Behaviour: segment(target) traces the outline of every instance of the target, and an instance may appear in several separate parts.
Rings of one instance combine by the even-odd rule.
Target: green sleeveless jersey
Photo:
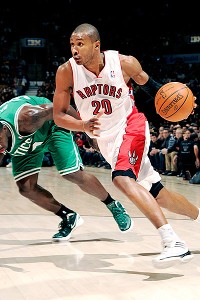
[[[33,133],[25,136],[19,133],[18,124],[18,116],[20,111],[24,106],[31,105],[39,105],[49,103],[53,103],[49,99],[42,97],[33,96],[29,96],[23,95],[24,96],[19,96],[12,99],[6,102],[0,106],[0,119],[1,123],[7,126],[10,131],[12,136],[12,140],[11,147],[7,152],[13,156],[23,156],[29,154],[37,148],[39,150],[39,146],[46,140],[51,132],[51,128],[55,125],[53,121],[46,121],[43,126]]]

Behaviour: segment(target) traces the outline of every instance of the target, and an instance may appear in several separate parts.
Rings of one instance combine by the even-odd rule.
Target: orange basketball
[[[156,94],[155,99],[155,105],[156,111],[162,118],[171,122],[177,122],[188,118],[189,115],[193,112],[194,106],[194,96],[192,92],[185,84],[178,82],[169,82],[161,87]]]

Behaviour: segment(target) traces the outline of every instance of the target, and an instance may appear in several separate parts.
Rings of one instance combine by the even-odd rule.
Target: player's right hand
[[[87,132],[93,135],[94,136],[100,136],[98,132],[100,129],[101,121],[100,123],[99,118],[104,114],[104,110],[102,110],[94,117],[93,117],[87,121],[84,121],[83,127],[85,132],[87,133]]]

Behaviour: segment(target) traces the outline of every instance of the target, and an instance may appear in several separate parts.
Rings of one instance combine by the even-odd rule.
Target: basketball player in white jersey
[[[193,257],[185,242],[181,240],[168,223],[160,207],[168,209],[173,212],[187,216],[199,222],[199,209],[181,195],[167,191],[160,182],[160,176],[152,167],[147,155],[150,141],[150,137],[147,119],[143,113],[139,113],[135,105],[129,84],[132,79],[153,97],[160,86],[143,70],[138,60],[134,57],[120,54],[116,51],[100,51],[100,38],[98,30],[90,24],[85,23],[78,26],[71,35],[70,41],[72,57],[58,68],[56,76],[56,88],[53,101],[54,120],[57,125],[66,129],[85,132],[92,138],[97,139],[99,149],[112,168],[112,179],[115,186],[128,197],[153,224],[160,234],[164,249],[162,253],[153,259],[154,266],[158,268],[167,268],[179,263],[189,262]],[[72,88],[75,103],[82,120],[77,120],[66,114],[70,103],[70,92]]]

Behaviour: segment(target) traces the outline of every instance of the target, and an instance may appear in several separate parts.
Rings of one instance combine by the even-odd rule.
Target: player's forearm
[[[73,117],[78,120],[81,120],[80,116],[76,110],[70,105],[68,110],[67,113],[69,115]]]
[[[85,131],[84,128],[84,122],[82,120],[78,120],[71,116],[63,113],[56,116],[54,116],[54,121],[57,126],[64,128],[68,130],[75,131]]]
[[[154,80],[153,80],[150,76],[148,80],[144,85],[140,85],[141,88],[149,95],[153,98],[154,98],[157,92],[162,85],[162,84],[159,83]]]

